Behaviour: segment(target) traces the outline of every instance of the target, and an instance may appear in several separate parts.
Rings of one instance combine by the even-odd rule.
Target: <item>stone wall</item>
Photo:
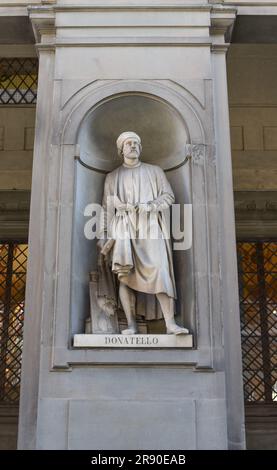
[[[228,54],[228,77],[231,133],[233,170],[234,189],[238,191],[243,190],[271,190],[277,191],[277,172],[276,165],[277,143],[277,87],[275,78],[277,73],[277,44],[266,45],[247,44],[232,44]]]
[[[7,405],[1,406],[0,404],[0,450],[15,450],[17,446],[17,441],[18,419],[18,405]]]
[[[0,108],[0,189],[5,190],[30,190],[31,186],[33,149],[34,139],[35,115],[35,106],[30,107],[9,105],[5,106],[3,104]]]

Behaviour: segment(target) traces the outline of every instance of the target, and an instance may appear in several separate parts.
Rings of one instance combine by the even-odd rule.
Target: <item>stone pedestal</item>
[[[30,249],[24,341],[19,432],[19,447],[26,449],[238,449],[244,448],[242,381],[231,167],[225,61],[226,45],[224,36],[234,20],[235,12],[232,8],[210,4],[204,0],[194,2],[154,0],[129,1],[105,0],[96,4],[65,0],[29,10],[36,36],[40,62],[31,210]],[[191,205],[193,222],[192,245],[174,255],[178,296],[178,316],[192,334],[180,338],[160,338],[168,344],[164,347],[103,347],[72,340],[85,331],[85,322],[89,314],[88,273],[96,267],[95,243],[84,236],[84,223],[91,214],[87,202],[99,202],[106,172],[119,165],[115,155],[114,137],[129,126],[140,134],[145,145],[142,159],[158,164],[165,170],[174,190],[177,201]]]
[[[77,348],[116,348],[120,347],[125,348],[140,348],[144,349],[161,348],[193,348],[193,340],[192,335],[187,334],[185,335],[175,335],[159,334],[155,335],[149,334],[124,335],[108,334],[105,335],[101,334],[80,334],[74,336],[73,346]]]

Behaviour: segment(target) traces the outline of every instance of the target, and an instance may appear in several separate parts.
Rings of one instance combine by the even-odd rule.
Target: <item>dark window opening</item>
[[[240,303],[242,347],[244,390],[245,402],[250,403],[277,403],[277,241],[269,240],[250,240],[237,242]]]
[[[0,242],[0,404],[18,403],[20,390],[21,361],[23,337],[23,328],[25,297],[26,273],[27,264],[28,244],[21,242]]]

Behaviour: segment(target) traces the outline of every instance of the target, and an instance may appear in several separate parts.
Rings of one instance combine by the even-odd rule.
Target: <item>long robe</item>
[[[107,175],[105,182],[103,200],[102,204],[106,215],[104,229],[109,237],[114,240],[110,245],[111,271],[116,274],[119,280],[136,291],[148,294],[166,293],[169,297],[176,298],[176,291],[174,275],[171,244],[168,227],[162,219],[161,212],[169,208],[174,201],[174,195],[170,185],[161,167],[140,162],[138,166],[131,168],[123,165]],[[131,206],[138,204],[151,203],[155,208],[154,212],[139,214],[133,211],[118,210],[111,207],[111,201],[115,200]],[[155,239],[150,239],[150,234],[155,234]],[[124,232],[125,236],[117,236]]]

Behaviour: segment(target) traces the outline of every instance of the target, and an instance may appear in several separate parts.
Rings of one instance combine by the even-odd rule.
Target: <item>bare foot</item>
[[[137,333],[137,330],[134,328],[127,328],[129,329],[122,330],[121,334],[126,335],[132,335]]]
[[[173,325],[169,328],[167,328],[167,334],[173,334],[177,335],[184,334],[189,334],[189,330],[183,327],[178,326],[180,325],[174,324],[176,325]]]

